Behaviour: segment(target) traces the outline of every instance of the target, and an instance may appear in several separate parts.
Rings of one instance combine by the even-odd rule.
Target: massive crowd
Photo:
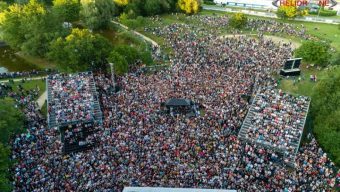
[[[97,86],[104,116],[103,128],[97,133],[101,136],[97,147],[87,151],[63,156],[57,130],[48,128],[45,120],[41,118],[34,101],[21,97],[17,101],[26,100],[25,105],[26,115],[30,121],[27,133],[19,135],[13,142],[13,156],[18,162],[14,171],[15,177],[15,191],[121,191],[124,186],[146,186],[216,188],[239,189],[243,191],[319,191],[328,190],[335,185],[335,174],[334,165],[310,135],[311,142],[301,147],[298,153],[295,168],[290,169],[280,162],[279,153],[253,144],[243,144],[236,136],[249,107],[249,102],[242,97],[253,94],[255,87],[275,86],[276,82],[270,75],[278,69],[285,59],[291,57],[291,48],[287,45],[279,46],[268,40],[243,37],[235,38],[220,38],[211,30],[174,24],[161,29],[157,34],[167,39],[175,54],[170,59],[171,67],[150,74],[138,73],[130,73],[117,79],[122,90],[117,94],[109,75],[96,74],[94,78]],[[199,117],[187,118],[181,115],[171,116],[160,111],[160,104],[170,98],[186,98],[202,105],[204,110]]]
[[[48,87],[50,87],[49,96],[49,107],[48,111],[50,118],[56,118],[50,120],[56,122],[56,124],[60,124],[67,123],[84,120],[89,121],[94,119],[94,103],[95,97],[91,86],[93,81],[92,76],[86,72],[73,75],[59,75],[61,74],[53,75],[48,77]]]

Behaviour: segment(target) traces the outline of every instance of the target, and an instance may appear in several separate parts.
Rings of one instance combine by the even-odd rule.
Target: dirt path
[[[36,103],[37,102],[40,109],[42,108],[44,104],[47,99],[47,91],[46,91],[37,99]]]
[[[275,43],[280,44],[286,43],[284,44],[290,43],[294,50],[301,46],[301,43],[296,42],[286,38],[274,36],[268,35],[264,35],[264,38],[270,40],[271,40]],[[236,35],[231,34],[229,35],[224,35],[220,37],[223,38],[236,38],[246,36],[257,36],[257,34],[234,34]]]

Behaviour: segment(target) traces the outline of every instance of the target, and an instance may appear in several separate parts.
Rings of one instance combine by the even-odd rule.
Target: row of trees
[[[23,131],[24,123],[24,117],[20,110],[14,107],[14,101],[8,97],[4,99],[0,99],[0,156],[0,191],[11,191],[10,178],[10,168],[13,163],[10,159],[10,141],[14,134],[18,134]]]
[[[126,14],[129,19],[133,19],[137,17],[138,16],[149,16],[166,13],[180,11],[182,11],[187,14],[194,14],[198,12],[201,8],[202,2],[201,0],[114,0],[118,8],[118,13],[119,15],[124,14]]]
[[[313,91],[312,100],[311,110],[313,118],[313,122],[314,126],[313,130],[320,144],[324,150],[329,153],[331,157],[338,166],[340,165],[340,113],[340,68],[338,67],[332,70],[328,71],[326,75],[319,81]],[[340,63],[337,64],[340,65]]]
[[[8,6],[2,2],[0,5],[0,28],[2,32],[1,37],[4,41],[14,49],[33,56],[42,57],[46,58],[58,64],[60,69],[71,72],[96,68],[103,67],[112,50],[112,46],[108,40],[91,32],[109,28],[111,24],[111,20],[115,15],[124,14],[128,17],[134,17],[139,15],[146,16],[175,11],[180,9],[189,14],[197,13],[200,8],[201,0],[79,0],[52,0],[54,1],[33,0],[21,1],[16,1]],[[72,25],[79,25],[87,29],[72,28]],[[126,58],[128,53],[122,52],[122,57]],[[145,51],[140,55],[146,55]]]
[[[58,64],[59,69],[69,72],[97,69],[106,67],[107,60],[114,47],[120,46],[114,45],[105,38],[91,31],[109,28],[111,20],[115,12],[115,3],[111,0],[76,0],[54,0],[51,7],[47,7],[36,0],[31,0],[25,4],[15,3],[9,6],[0,13],[0,25],[2,32],[2,39],[14,49],[33,56],[42,57],[46,58]],[[132,46],[130,50],[141,53],[140,55],[148,59],[141,59],[150,63],[151,54],[144,46],[142,50]],[[72,23],[78,23],[80,18],[82,25],[86,29],[72,28]],[[124,59],[132,53],[121,51],[120,56]],[[131,64],[135,63],[130,60],[123,63]],[[123,68],[129,68],[128,65]]]

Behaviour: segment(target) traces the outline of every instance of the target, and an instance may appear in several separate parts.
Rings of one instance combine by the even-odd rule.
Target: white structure
[[[253,8],[272,9],[276,9],[276,7],[272,5],[273,0],[214,0],[215,3],[220,4],[224,4],[232,6],[237,6],[242,7],[243,6],[246,8]],[[237,5],[236,4],[237,2]]]
[[[153,187],[124,187],[123,192],[237,192],[236,190],[232,190],[214,189],[205,189],[187,188],[171,188]]]

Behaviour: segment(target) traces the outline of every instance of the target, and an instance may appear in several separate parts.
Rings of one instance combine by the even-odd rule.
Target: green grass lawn
[[[28,81],[24,81],[26,82],[19,81],[12,83],[8,83],[10,82],[6,83],[12,85],[13,89],[14,92],[18,91],[18,86],[21,85],[25,90],[29,90],[34,89],[37,87],[39,87],[40,88],[39,95],[43,95],[42,94],[46,89],[46,81],[44,80],[32,80]]]
[[[302,72],[300,76],[301,80],[299,82],[298,77],[294,78],[280,78],[280,83],[279,88],[283,90],[285,92],[295,95],[302,95],[311,97],[312,95],[313,89],[317,83],[310,80],[310,75],[316,75],[317,79],[318,80],[319,80],[323,79],[325,75],[325,71],[323,70],[319,70],[314,67],[311,67],[307,70],[306,65],[302,65],[301,70]]]

